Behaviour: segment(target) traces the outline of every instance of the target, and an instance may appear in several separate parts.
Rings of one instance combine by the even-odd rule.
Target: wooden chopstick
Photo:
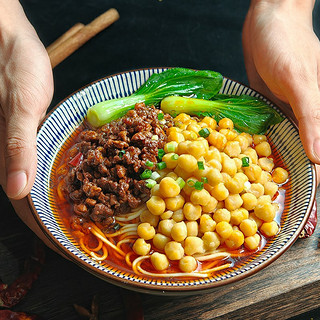
[[[47,51],[50,57],[52,51],[62,44],[62,43],[70,37],[71,37],[81,29],[85,26],[84,25],[83,23],[77,23],[68,30],[61,36],[46,48]]]
[[[65,33],[54,42],[46,48],[51,62],[52,68],[56,66],[69,56],[89,40],[97,34],[112,24],[120,18],[119,14],[117,10],[112,8],[107,11],[99,16],[87,25],[83,25],[82,23],[78,23],[72,27]]]

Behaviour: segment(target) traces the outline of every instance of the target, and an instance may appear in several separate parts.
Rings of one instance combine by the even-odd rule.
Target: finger
[[[26,196],[32,187],[35,176],[37,159],[36,152],[36,135],[39,115],[33,115],[21,109],[19,111],[15,110],[13,114],[8,119],[6,125],[7,130],[6,133],[5,161],[6,171],[6,183],[5,190],[9,198],[16,199],[20,199]]]
[[[309,107],[305,107],[309,110],[304,111],[303,116],[299,115],[297,116],[299,124],[299,130],[301,139],[306,152],[311,161],[315,163],[320,164],[320,133],[319,135],[320,129],[320,98],[317,105],[309,105]],[[296,109],[300,107],[297,105]]]
[[[320,93],[318,87],[313,84],[310,90],[310,85],[302,83],[298,84],[303,90],[296,86],[290,95],[291,98],[290,103],[293,109],[295,114],[298,121],[300,135],[304,148],[309,159],[315,163],[320,164]]]

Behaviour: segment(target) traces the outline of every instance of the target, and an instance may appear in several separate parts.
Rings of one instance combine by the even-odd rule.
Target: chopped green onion
[[[206,177],[202,177],[201,180],[201,182],[206,183],[208,183],[208,178]]]
[[[171,143],[167,143],[166,148],[168,153],[175,152],[176,146],[174,143],[170,142]]]
[[[195,189],[200,190],[202,190],[204,186],[203,187],[203,182],[197,181],[196,181],[194,185]]]
[[[157,116],[158,118],[158,120],[163,120],[164,118],[164,113],[160,112],[159,112]]]
[[[177,160],[179,157],[179,155],[177,154],[173,154],[171,157],[172,160]]]
[[[120,225],[119,223],[115,223],[113,227],[113,228],[115,231],[119,230],[121,226]]]
[[[149,169],[145,169],[140,176],[142,180],[143,179],[147,179],[151,177],[152,173],[153,172]]]
[[[185,185],[185,181],[180,177],[179,176],[176,180],[176,182],[179,186],[181,190]]]
[[[204,170],[204,165],[203,161],[199,161],[197,162],[198,166],[199,171],[200,170]]]
[[[187,182],[187,185],[191,187],[194,187],[195,183],[195,181],[191,179],[190,178]]]
[[[166,168],[167,166],[165,162],[159,162],[161,163],[157,163],[157,168],[160,170],[162,170]]]
[[[119,151],[118,155],[121,159],[125,153],[124,149],[123,151],[122,149],[121,151]]]
[[[162,160],[162,157],[165,155],[165,151],[162,149],[158,149],[158,156],[159,160]]]
[[[154,180],[152,179],[147,179],[146,182],[146,186],[150,189],[151,189],[158,183]]]
[[[242,167],[248,167],[249,165],[249,157],[243,157],[242,160]]]
[[[205,128],[201,129],[198,133],[201,137],[206,138],[210,135],[210,132],[208,128]]]
[[[154,180],[156,180],[161,177],[159,173],[155,171],[153,172],[152,173],[150,178]]]
[[[154,163],[152,161],[148,160],[145,162],[145,165],[149,167],[153,167]]]

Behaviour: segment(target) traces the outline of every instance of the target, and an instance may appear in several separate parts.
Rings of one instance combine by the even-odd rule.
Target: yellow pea
[[[210,215],[206,214],[202,214],[200,218],[200,232],[205,233],[205,232],[214,231],[216,226],[216,222],[212,219]]]
[[[241,151],[240,143],[237,141],[232,140],[234,141],[228,141],[225,146],[224,151],[229,157],[238,157],[241,152]]]
[[[180,222],[184,220],[184,217],[183,210],[181,209],[174,211],[172,217],[172,219],[176,222]]]
[[[189,115],[185,113],[181,113],[174,118],[175,123],[177,121],[181,121],[179,122],[185,123],[189,121],[190,121],[191,118],[190,115]]]
[[[182,208],[185,202],[185,200],[183,196],[179,194],[177,196],[168,198],[165,199],[166,208],[169,210],[174,211],[176,211]]]
[[[211,196],[209,192],[205,189],[198,190],[196,189],[192,191],[190,197],[190,201],[195,205],[200,205],[204,206],[208,204],[210,200]]]
[[[215,131],[211,132],[207,139],[209,139],[208,140],[210,144],[211,145],[217,148],[219,151],[223,151],[224,148],[227,142],[227,138],[222,134],[221,133],[214,130]]]
[[[197,262],[195,258],[191,256],[184,256],[179,262],[179,266],[180,270],[186,273],[189,273],[195,270],[196,270],[197,266]]]
[[[151,224],[146,222],[138,225],[137,229],[137,233],[139,237],[144,239],[145,240],[151,240],[155,235],[155,229],[154,227],[150,225]]]
[[[223,209],[218,209],[214,212],[213,217],[214,220],[218,223],[222,221],[224,221],[229,222],[231,217],[230,211],[225,208],[221,208]]]
[[[217,123],[215,119],[211,117],[204,117],[202,120],[202,122],[206,123],[208,126],[209,127],[213,129],[214,130],[216,129]]]
[[[217,223],[216,227],[216,231],[219,235],[220,236],[224,239],[226,239],[230,237],[233,231],[232,226],[226,221],[222,221],[218,223]]]
[[[139,238],[134,242],[133,247],[133,249],[136,254],[141,255],[141,256],[146,255],[150,252],[151,248],[151,244],[147,243],[144,239],[140,238]]]
[[[255,221],[250,219],[246,219],[242,221],[240,225],[240,229],[246,237],[251,236],[253,236],[257,231],[257,225]]]
[[[172,239],[178,242],[180,242],[184,240],[187,236],[187,227],[185,223],[186,222],[181,221],[173,225],[172,229],[171,230],[171,235]]]
[[[209,202],[204,206],[202,206],[202,211],[205,213],[210,213],[214,211],[217,206],[218,202],[215,198],[211,196]]]
[[[263,141],[255,146],[255,149],[257,153],[260,157],[268,157],[270,156],[272,152],[270,144],[266,141]]]
[[[203,241],[201,238],[192,236],[188,236],[185,240],[185,244],[184,242],[185,247],[184,247],[186,255],[193,255],[197,253],[203,253],[204,251],[204,246]]]
[[[289,173],[284,169],[280,167],[276,167],[272,173],[272,177],[274,182],[280,184],[285,183],[289,176]]]
[[[188,221],[195,221],[200,218],[202,210],[200,205],[195,205],[190,202],[186,202],[183,208],[183,212],[185,217]]]
[[[152,264],[156,270],[161,271],[166,270],[169,266],[169,262],[167,256],[164,254],[156,252],[155,252],[151,255],[150,259]]]
[[[177,166],[178,162],[178,159],[176,157],[179,156],[176,154],[172,152],[170,153],[166,153],[162,158],[162,162],[163,160],[166,164],[167,168],[172,169],[173,169]],[[175,158],[175,154],[176,156]]]
[[[189,154],[197,159],[205,155],[207,151],[209,148],[207,140],[196,140],[198,141],[193,141],[187,146],[187,150]]]
[[[215,232],[205,232],[202,238],[204,245],[205,250],[208,251],[212,251],[218,248],[220,244],[220,239],[219,235]]]
[[[270,237],[275,236],[278,232],[279,231],[279,227],[276,221],[272,221],[270,222],[266,222],[261,225],[260,230],[263,233],[268,237]]]
[[[269,222],[273,221],[276,215],[276,208],[272,204],[268,202],[263,202],[265,203],[258,203],[254,209],[254,213],[258,218],[263,220],[267,222]]]
[[[230,223],[233,225],[239,225],[243,220],[248,218],[249,216],[249,214],[247,210],[243,208],[239,208],[239,209],[234,210],[230,212]]]
[[[166,177],[162,179],[159,184],[159,190],[162,196],[166,198],[169,197],[174,197],[178,196],[180,192],[180,188],[176,181],[170,177]]]
[[[233,230],[231,234],[225,241],[226,246],[232,249],[238,249],[244,242],[244,236],[242,232],[238,230]]]
[[[178,163],[179,167],[186,171],[190,173],[194,171],[198,168],[197,159],[193,156],[189,154],[181,154],[178,159]]]
[[[215,168],[210,168],[207,173],[206,176],[207,180],[208,178],[208,183],[212,186],[214,186],[222,182],[223,182],[223,177],[220,171],[221,170],[219,170]]]
[[[237,209],[241,207],[243,203],[243,201],[240,195],[238,194],[230,194],[225,200],[225,207],[230,211],[236,210]]]
[[[233,121],[231,119],[227,118],[223,118],[219,120],[218,124],[220,128],[228,129],[232,130],[234,127]]]
[[[211,194],[216,200],[221,201],[225,200],[229,195],[229,191],[228,190],[223,183],[218,183],[217,185],[213,186],[213,188],[211,190]]]
[[[176,222],[172,219],[164,219],[166,220],[161,220],[158,225],[158,232],[168,237],[171,237],[171,231],[173,227]]]
[[[171,240],[171,239],[163,234],[159,233],[156,233],[152,240],[153,244],[156,248],[160,250],[164,250],[165,245]]]
[[[245,238],[244,243],[245,247],[250,250],[256,250],[258,248],[260,241],[260,236],[256,233],[255,235],[251,236]]]
[[[181,244],[181,243],[174,241],[170,241],[165,245],[164,250],[167,257],[171,260],[180,260],[184,255],[184,250]]]
[[[242,206],[249,211],[253,210],[257,204],[257,198],[253,193],[249,192],[241,194],[241,197],[243,201],[243,202]]]
[[[186,222],[187,230],[187,235],[190,236],[197,236],[198,234],[198,225],[197,221],[188,221]]]
[[[161,215],[165,210],[165,201],[161,198],[158,196],[151,196],[149,200],[146,203],[147,207],[152,214],[157,215]]]

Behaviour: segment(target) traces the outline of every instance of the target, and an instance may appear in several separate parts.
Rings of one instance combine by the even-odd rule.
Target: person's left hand
[[[312,21],[313,0],[276,2],[274,1],[253,1],[246,18],[243,29],[243,46],[246,68],[250,86],[273,101],[287,108],[291,106],[298,123],[300,136],[307,155],[312,162],[320,165],[320,43],[313,30]]]

